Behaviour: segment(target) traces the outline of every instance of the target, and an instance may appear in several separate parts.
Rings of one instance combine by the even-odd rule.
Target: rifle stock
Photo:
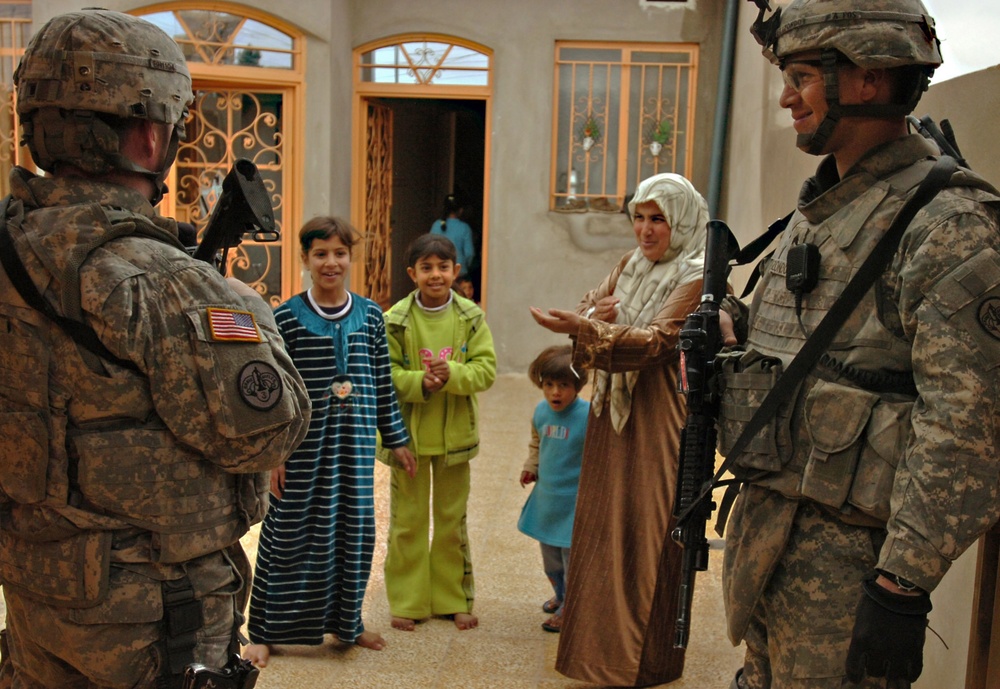
[[[216,265],[222,274],[226,275],[228,250],[241,243],[245,235],[250,235],[253,240],[259,242],[274,242],[280,239],[270,199],[256,165],[248,159],[237,159],[223,181],[221,194],[206,226],[202,241],[193,255],[197,259]]]
[[[716,504],[709,499],[699,499],[707,485],[711,484],[715,468],[716,442],[719,402],[714,383],[715,359],[722,346],[719,318],[720,303],[726,294],[730,259],[740,250],[735,238],[725,222],[713,220],[708,223],[702,301],[697,311],[689,315],[679,335],[680,365],[679,391],[686,395],[687,415],[681,438],[677,489],[673,516],[678,520],[671,536],[683,549],[681,576],[678,592],[678,611],[675,623],[675,648],[687,647],[696,572],[707,570],[709,545],[704,532]]]

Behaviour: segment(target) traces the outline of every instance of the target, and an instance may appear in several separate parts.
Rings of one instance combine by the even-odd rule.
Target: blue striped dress
[[[373,477],[377,430],[387,447],[400,447],[409,441],[393,389],[382,311],[375,303],[353,293],[351,310],[335,321],[320,316],[310,308],[302,294],[294,297],[275,309],[275,319],[291,357],[309,389],[313,415],[306,437],[287,462],[283,499],[273,500],[261,528],[250,606],[249,633],[252,643],[322,644],[324,633],[336,634],[342,642],[353,642],[364,629],[360,613],[370,570],[375,537]]]

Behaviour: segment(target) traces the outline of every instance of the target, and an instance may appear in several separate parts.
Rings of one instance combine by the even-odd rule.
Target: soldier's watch
[[[879,574],[891,581],[901,590],[908,593],[918,591],[923,591],[916,584],[898,575],[882,570],[878,570]]]

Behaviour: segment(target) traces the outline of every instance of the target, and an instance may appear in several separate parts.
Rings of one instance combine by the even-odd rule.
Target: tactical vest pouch
[[[819,380],[807,393],[804,405],[805,427],[810,439],[811,449],[803,471],[801,491],[804,496],[829,507],[840,508],[846,501],[863,443],[862,436],[873,408],[880,398],[872,392]]]
[[[48,379],[49,349],[41,339],[31,335],[31,329],[18,319],[0,316],[0,397],[5,411],[0,414],[0,467],[0,501],[7,499],[19,504],[34,504],[45,499],[49,456],[49,434],[46,422]]]
[[[910,433],[910,418],[913,406],[913,402],[886,402],[882,401],[873,408],[865,436],[866,441],[861,453],[858,465],[847,501],[862,512],[883,522],[887,522],[889,517],[891,493],[899,461],[904,456]]]
[[[739,436],[782,373],[782,364],[779,359],[762,355],[754,351],[734,350],[717,355],[717,362],[721,365],[722,375],[721,407],[719,423],[719,450],[723,457],[727,455]],[[736,462],[736,467],[756,470],[777,471],[782,468],[782,449],[790,447],[789,414],[790,405],[783,405],[779,411],[747,445],[746,450]]]
[[[110,532],[86,532],[58,541],[37,542],[20,539],[0,529],[0,583],[19,590],[31,597],[50,605],[69,608],[85,608],[99,604],[107,595],[112,536]]]
[[[167,431],[159,429],[114,430],[73,434],[70,439],[78,457],[78,482],[83,498],[91,505],[154,533],[173,534],[190,534],[204,530],[215,530],[240,520],[235,505],[236,478],[176,443]],[[210,553],[230,543],[205,544]],[[193,548],[197,539],[191,538]]]
[[[829,507],[840,510],[847,503],[879,521],[887,521],[889,514],[889,502],[898,461],[905,449],[912,402],[884,402],[876,393],[823,380],[819,380],[806,396],[804,407],[805,425],[811,441],[811,449],[803,472],[801,491],[804,496]]]
[[[40,413],[34,412],[0,412],[0,465],[3,469],[0,473],[0,492],[15,503],[28,505],[41,502],[46,496],[47,471],[49,455],[47,427]]]

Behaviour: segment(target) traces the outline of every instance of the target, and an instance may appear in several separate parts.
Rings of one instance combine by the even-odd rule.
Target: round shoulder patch
[[[980,325],[989,335],[1000,341],[1000,298],[996,297],[991,297],[980,303],[978,311],[978,320]]]
[[[261,361],[251,361],[243,367],[238,377],[238,387],[241,398],[247,405],[258,411],[268,411],[278,404],[283,394],[283,386],[280,375],[271,364]]]

